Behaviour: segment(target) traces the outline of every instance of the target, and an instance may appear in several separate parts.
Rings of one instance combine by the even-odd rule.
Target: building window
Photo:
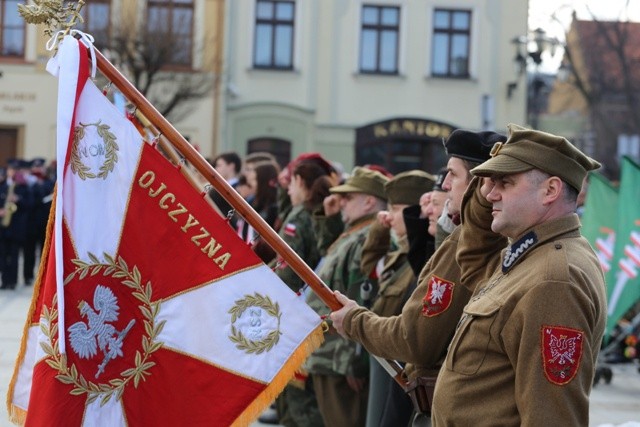
[[[110,38],[110,27],[111,5],[111,0],[91,0],[86,3],[80,12],[84,22],[79,22],[75,25],[78,29],[93,36],[97,47],[103,49],[109,46]],[[76,3],[76,1],[68,1],[65,3]]]
[[[256,22],[253,64],[255,68],[278,69],[292,70],[293,66],[294,24],[294,3],[290,1],[258,0],[256,6]]]
[[[171,53],[169,57],[169,64],[178,65],[191,66],[192,60],[193,36],[193,26],[194,4],[193,0],[148,0],[148,12],[147,29],[150,37],[163,44],[163,49],[169,49]]]
[[[440,77],[469,78],[470,37],[471,15],[471,11],[459,10],[454,10],[436,9],[434,13],[434,25],[432,59],[432,75]]]
[[[0,56],[11,57],[24,57],[25,49],[25,22],[18,12],[17,4],[26,2],[19,0],[0,0]]]
[[[362,27],[360,49],[360,59],[359,68],[361,73],[388,74],[398,74],[399,27],[400,15],[400,10],[398,7],[365,5],[362,9]]]

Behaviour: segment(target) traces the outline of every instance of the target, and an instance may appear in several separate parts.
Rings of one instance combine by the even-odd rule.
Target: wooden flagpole
[[[217,172],[191,145],[121,73],[108,60],[98,49],[94,47],[97,68],[103,73],[146,118],[193,166],[258,233],[285,261],[304,282],[308,284],[323,302],[333,311],[340,309],[342,305],[336,298],[332,291],[298,255],[280,237],[266,222]],[[402,377],[402,368],[397,361],[390,361],[376,356],[375,358],[383,367],[403,388],[407,384]]]

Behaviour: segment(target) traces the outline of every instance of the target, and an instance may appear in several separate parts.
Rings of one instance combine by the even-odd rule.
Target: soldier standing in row
[[[465,308],[437,382],[433,406],[433,425],[568,426],[585,426],[589,424],[589,397],[606,320],[606,298],[604,278],[597,258],[589,244],[580,234],[580,221],[575,213],[577,196],[586,173],[601,166],[562,137],[510,125],[509,141],[494,146],[491,159],[472,170],[473,175],[491,178],[481,189],[483,197],[472,197],[466,208],[457,258],[461,268],[463,282],[475,289],[474,296]],[[496,233],[509,237],[509,244],[502,259],[488,252],[482,243]],[[484,266],[497,260],[502,263],[488,272]]]
[[[407,230],[403,216],[404,210],[410,206],[417,205],[422,195],[430,190],[434,182],[434,177],[422,171],[414,170],[398,174],[387,183],[384,188],[390,210],[378,213],[378,222],[371,228],[363,249],[363,264],[369,252],[375,257],[381,248],[387,252],[377,264],[381,267],[377,273],[379,290],[373,301],[371,311],[382,317],[388,317],[400,314],[404,305],[416,286],[416,277],[407,258],[409,247],[407,236]],[[374,358],[370,358],[370,386],[367,415],[367,426],[375,427],[407,425],[412,411],[411,401],[406,394]]]
[[[414,403],[416,412],[414,425],[429,425],[430,411],[428,398],[433,392],[433,384],[462,311],[472,293],[461,284],[460,271],[455,259],[460,230],[458,226],[435,252],[423,269],[418,279],[418,286],[404,306],[401,315],[388,318],[382,318],[358,305],[355,301],[338,293],[337,298],[344,304],[343,308],[330,314],[333,324],[341,334],[360,343],[373,354],[386,358],[407,362],[405,372],[411,385],[410,391],[414,398],[426,397]],[[495,142],[507,140],[505,136],[490,132],[477,133],[464,130],[456,130],[448,138],[445,145],[449,159],[447,168],[448,172],[443,185],[449,194],[450,206],[449,212],[454,215],[454,221],[458,221],[463,197],[471,178],[469,170],[489,158],[490,149]],[[497,253],[505,244],[503,238],[497,237],[492,241],[484,241],[486,253]]]
[[[331,188],[332,198],[339,198],[339,207],[346,229],[328,249],[322,264],[319,268],[318,275],[330,288],[341,291],[352,298],[359,299],[360,287],[366,278],[360,270],[362,246],[377,213],[386,207],[384,185],[389,180],[383,174],[357,166],[345,184]],[[335,427],[352,427],[365,425],[367,399],[368,395],[368,354],[357,343],[349,342],[331,330],[326,336],[325,341],[307,360],[306,367],[311,374],[319,406],[325,425]],[[314,294],[309,294],[308,304],[320,314],[327,314],[328,310],[324,303]],[[324,214],[329,215],[336,213],[331,211]],[[335,206],[328,202],[325,206]]]

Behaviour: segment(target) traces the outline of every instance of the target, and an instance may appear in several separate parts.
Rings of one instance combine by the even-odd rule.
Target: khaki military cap
[[[496,143],[491,152],[492,158],[471,170],[472,174],[479,176],[506,175],[519,173],[534,169],[538,169],[549,174],[560,178],[578,191],[580,191],[583,180],[588,171],[600,168],[601,164],[582,153],[566,139],[562,137],[539,131],[527,129],[513,124],[508,125],[509,137],[505,144]]]
[[[397,204],[414,205],[418,204],[421,196],[432,189],[435,181],[435,177],[421,170],[411,170],[397,175],[384,185],[384,189],[388,202],[392,204]]]
[[[363,193],[375,196],[386,201],[386,197],[384,191],[384,186],[389,180],[387,177],[376,171],[361,167],[355,167],[351,175],[344,184],[330,188],[330,193]]]

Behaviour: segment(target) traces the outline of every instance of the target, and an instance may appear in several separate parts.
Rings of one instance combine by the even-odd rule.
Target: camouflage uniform
[[[314,270],[320,259],[320,255],[315,234],[313,231],[311,214],[305,209],[303,205],[299,205],[293,207],[284,221],[279,233],[282,238],[305,262],[309,266]],[[275,271],[278,276],[296,293],[304,283],[292,269],[287,264],[281,264]],[[277,257],[279,262],[283,262],[281,257]]]
[[[322,427],[323,423],[310,379],[306,379],[301,386],[290,384],[286,386],[284,392],[277,398],[277,407],[280,418],[279,423],[287,427]],[[315,268],[320,258],[315,236],[313,232],[311,214],[303,205],[292,206],[278,234],[311,268]],[[287,264],[283,263],[276,268],[275,272],[294,292],[298,292],[305,283]],[[277,262],[283,262],[280,256]]]
[[[317,246],[321,257],[325,256],[329,247],[340,235],[344,230],[344,225],[340,214],[325,216],[323,208],[321,207],[313,212],[313,230],[317,240]]]
[[[368,378],[368,354],[357,344],[341,337],[334,331],[328,333],[322,346],[311,355],[306,363],[307,370],[312,374],[314,386],[325,424],[332,426],[349,426],[364,425],[364,417],[368,392],[366,388],[360,394],[350,390],[346,383],[346,376],[361,378]],[[328,249],[325,259],[318,272],[319,277],[333,290],[337,290],[351,298],[360,301],[360,286],[366,278],[360,268],[362,247],[370,227],[374,220],[374,214],[364,216],[349,226]],[[329,308],[314,294],[308,294],[308,304],[323,316],[329,314]]]

